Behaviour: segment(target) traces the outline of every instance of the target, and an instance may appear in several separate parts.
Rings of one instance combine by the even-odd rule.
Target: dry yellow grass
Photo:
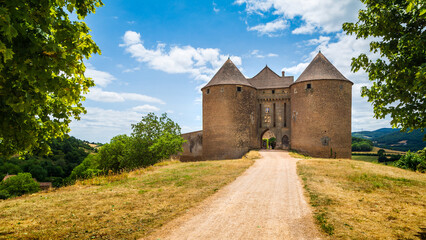
[[[312,159],[298,161],[298,172],[303,181],[317,220],[323,230],[331,234],[333,239],[426,239],[426,174],[418,173],[393,167],[358,161],[337,159]]]
[[[0,239],[135,239],[145,236],[161,225],[180,215],[228,183],[232,181],[249,167],[253,162],[256,153],[250,153],[247,159],[182,163],[174,161],[161,163],[149,168],[121,174],[95,178],[79,182],[75,185],[63,188],[50,192],[39,193],[14,199],[0,201]]]

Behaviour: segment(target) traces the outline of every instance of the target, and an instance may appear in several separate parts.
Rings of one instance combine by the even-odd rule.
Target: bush
[[[71,179],[85,179],[90,178],[99,174],[101,171],[99,168],[98,158],[100,156],[91,154],[86,157],[81,164],[74,168],[70,176]]]
[[[426,167],[426,163],[425,154],[426,148],[422,150],[420,150],[416,153],[412,153],[410,150],[395,163],[395,166],[405,169],[407,169],[415,171],[424,172]]]
[[[0,199],[6,199],[10,197],[10,193],[9,195],[8,191],[4,190],[0,190]]]
[[[0,183],[0,189],[3,193],[4,195],[6,191],[10,196],[20,196],[24,194],[36,192],[40,190],[39,184],[33,179],[31,174],[29,173],[18,173],[18,175],[16,176],[11,177]]]
[[[110,142],[106,144],[100,149],[98,158],[99,168],[105,172],[111,171],[116,172],[126,167],[126,163],[125,159],[129,159],[128,154],[130,141],[130,137],[126,135],[119,135],[112,138]]]
[[[378,162],[387,162],[388,160],[389,159],[385,156],[387,155],[379,155],[378,160]]]
[[[130,137],[126,135],[119,135],[111,139],[110,143],[104,145],[100,148],[98,160],[99,168],[106,173],[110,171],[114,172],[118,172],[122,170],[129,170],[141,167],[152,165],[164,159],[168,159],[172,155],[176,154],[182,150],[182,145],[185,141],[181,136],[179,125],[174,122],[164,114],[159,118],[154,113],[150,113],[144,116],[140,122],[136,124],[132,124],[132,133]],[[81,171],[84,168],[80,169],[75,170]]]

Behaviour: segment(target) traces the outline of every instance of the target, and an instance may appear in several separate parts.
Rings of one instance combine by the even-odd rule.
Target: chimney
[[[285,71],[282,71],[282,77],[286,76],[285,75]]]

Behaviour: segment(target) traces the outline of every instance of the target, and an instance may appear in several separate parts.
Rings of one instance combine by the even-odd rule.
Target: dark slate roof
[[[293,78],[292,76],[286,77],[282,77],[278,75],[274,72],[267,66],[265,66],[265,68],[257,74],[257,75],[250,79],[248,79],[248,82],[253,86],[258,89],[262,89],[281,88],[286,88],[290,86],[293,82]]]
[[[228,59],[214,76],[204,88],[211,86],[218,85],[226,85],[224,84],[239,85],[252,86],[238,69],[232,61],[228,58]]]
[[[322,80],[326,79],[333,80],[342,80],[349,81],[347,78],[342,75],[324,55],[320,52],[319,52],[303,72],[296,81],[297,82],[316,80]]]

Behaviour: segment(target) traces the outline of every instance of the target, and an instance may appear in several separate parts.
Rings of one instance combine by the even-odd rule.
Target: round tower
[[[314,157],[331,158],[351,158],[351,105],[352,87],[353,83],[343,76],[325,57],[320,51],[296,81],[290,86],[291,96],[291,148]]]
[[[203,93],[203,159],[233,159],[242,157],[256,142],[257,131],[256,126],[257,126],[256,107],[256,90],[247,80],[229,58],[208,84],[201,89]]]

